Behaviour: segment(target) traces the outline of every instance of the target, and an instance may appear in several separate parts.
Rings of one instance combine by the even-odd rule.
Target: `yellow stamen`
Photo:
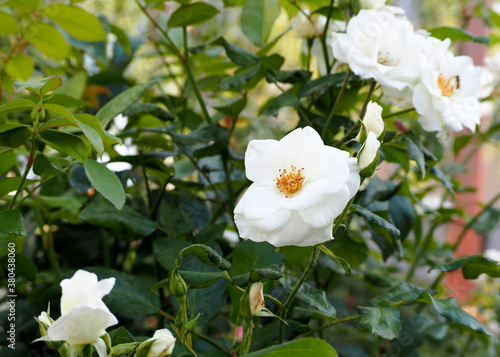
[[[439,87],[441,91],[443,96],[450,97],[452,96],[459,87],[459,78],[458,76],[448,77],[450,78],[445,78],[443,74],[439,74],[438,79],[438,87]]]
[[[302,173],[304,169],[302,168],[298,170],[295,166],[291,165],[291,169],[288,173],[286,169],[280,169],[280,175],[276,179],[276,185],[281,192],[286,194],[285,198],[290,198],[299,190],[300,190],[303,185],[305,178]]]

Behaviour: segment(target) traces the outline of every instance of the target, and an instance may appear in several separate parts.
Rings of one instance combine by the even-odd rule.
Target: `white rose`
[[[481,68],[474,66],[471,58],[467,56],[455,56],[448,50],[434,51],[433,58],[426,63],[419,83],[415,86],[413,96],[413,105],[420,116],[419,121],[425,130],[430,131],[442,130],[446,126],[455,131],[460,131],[465,127],[474,132],[476,125],[480,124],[481,114],[481,107],[477,96],[481,85]],[[444,41],[445,46],[450,41]]]
[[[104,279],[98,282],[96,275],[83,270],[78,270],[71,279],[64,279],[61,283],[62,290],[61,305],[61,316],[51,324],[47,331],[47,335],[40,338],[36,341],[66,341],[70,346],[70,350],[75,355],[81,351],[87,344],[92,344],[96,349],[100,357],[107,356],[106,344],[100,337],[105,334],[107,328],[119,322],[102,301],[102,297],[110,292],[113,287],[115,282],[115,278]],[[41,316],[43,319],[43,312]]]
[[[425,41],[424,37],[416,34],[410,21],[405,17],[396,17],[391,12],[380,10],[362,10],[349,21],[346,34],[336,34],[332,43],[334,57],[343,62],[348,64],[351,70],[362,78],[367,79],[373,78],[383,86],[400,90],[414,85],[420,76],[421,70],[421,63],[425,60],[421,49]]]
[[[386,87],[382,87],[384,98],[388,99],[391,103],[402,109],[408,109],[413,108],[413,99],[412,101],[413,93],[413,88],[409,87],[405,87],[404,89],[400,90],[392,88]]]
[[[367,107],[366,112],[364,116],[362,121],[365,128],[367,132],[371,132],[375,133],[376,137],[380,138],[384,132],[385,127],[384,122],[381,115],[382,111],[382,107],[374,102],[370,101]]]
[[[235,209],[235,220],[240,236],[259,242],[266,241],[275,246],[312,246],[332,239],[333,220],[342,212],[348,202],[358,191],[360,182],[359,171],[355,159],[351,159],[348,152],[324,145],[318,133],[310,127],[295,129],[279,141],[273,140],[252,140],[249,144],[245,155],[246,175],[253,183],[240,200]]]
[[[364,144],[360,150],[357,158],[358,160],[358,164],[361,170],[362,175],[363,174],[363,170],[367,170],[367,174],[364,176],[371,176],[373,173],[378,160],[378,150],[380,146],[380,142],[378,141],[375,132],[369,132],[366,140]]]
[[[295,30],[300,38],[308,39],[310,38],[317,37],[321,35],[320,31],[321,31],[326,23],[326,17],[321,15],[309,15],[309,10],[304,8],[303,13],[301,10],[293,20],[292,25]]]
[[[364,8],[367,9],[375,9],[381,7],[385,5],[386,0],[361,0],[361,2]]]
[[[146,357],[166,357],[171,355],[173,351],[175,344],[176,339],[168,329],[159,329],[161,330],[156,330],[152,338],[151,338],[144,342],[150,341],[154,339],[154,341]]]
[[[263,283],[259,282],[258,282],[251,285],[249,293],[250,311],[252,316],[257,316],[261,311],[265,305],[264,297],[263,292]]]
[[[109,311],[102,299],[106,295],[111,291],[115,283],[115,278],[110,278],[99,281],[96,274],[88,272],[84,270],[78,270],[71,279],[64,279],[60,284],[62,288],[61,307],[61,315],[65,315],[73,307],[81,304],[85,304],[102,308]]]

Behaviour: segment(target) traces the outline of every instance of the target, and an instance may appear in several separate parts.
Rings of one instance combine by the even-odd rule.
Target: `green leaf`
[[[327,299],[326,294],[324,290],[317,289],[305,283],[304,282],[299,289],[296,295],[297,299],[308,306],[312,307],[324,316],[331,318],[335,318],[336,314],[335,308],[331,305]],[[291,292],[296,285],[297,279],[293,278],[288,279],[284,277],[278,280],[288,292]]]
[[[38,95],[43,95],[53,90],[54,90],[62,85],[62,81],[61,77],[57,76],[51,76],[37,81],[24,83],[25,82],[18,82],[14,83],[14,87],[16,94],[26,89],[31,92]]]
[[[428,172],[431,174],[435,176],[438,180],[442,182],[446,189],[450,194],[453,197],[455,197],[454,188],[454,186],[442,171],[441,169],[436,166],[435,166]]]
[[[82,139],[77,136],[57,130],[50,129],[40,130],[40,135],[43,141],[50,146],[55,149],[63,153],[71,156],[81,161],[85,162],[90,154],[90,150],[85,144]]]
[[[17,21],[13,16],[9,14],[2,11],[0,11],[0,34],[11,33],[17,33],[19,29]]]
[[[453,152],[456,157],[462,149],[469,143],[474,136],[472,135],[462,135],[455,138],[453,144]]]
[[[33,72],[34,68],[34,63],[32,58],[24,54],[15,54],[10,58],[6,64],[5,70],[9,76],[23,80],[28,80],[31,76]]]
[[[308,338],[304,338],[269,347],[247,354],[241,355],[244,357],[308,357],[314,356],[329,357],[338,357],[336,350],[328,343],[321,339],[309,337]]]
[[[276,115],[281,108],[285,107],[289,107],[298,108],[299,104],[298,99],[294,96],[287,92],[284,92],[275,98],[269,101],[262,110],[262,114],[267,115]]]
[[[168,27],[171,28],[185,26],[190,26],[199,24],[204,22],[212,18],[220,12],[217,8],[207,3],[201,2],[197,2],[195,3],[183,5],[176,10],[171,16],[167,24]]]
[[[493,207],[489,207],[482,213],[474,223],[472,227],[476,232],[480,234],[484,234],[488,233],[494,229],[495,229],[497,225],[500,220],[500,210]]]
[[[231,268],[231,264],[212,248],[202,244],[195,244],[187,247],[183,249],[179,252],[180,257],[184,258],[188,256],[192,253],[198,257],[202,262],[208,265],[213,265],[217,266],[220,270],[228,270]]]
[[[94,188],[115,206],[118,210],[122,209],[125,203],[125,192],[121,183],[115,173],[110,170],[103,164],[99,163],[92,159],[88,159],[84,166],[88,178]]]
[[[421,142],[417,136],[412,133],[407,133],[405,136],[406,142],[406,146],[408,153],[409,157],[416,162],[419,169],[421,173],[422,179],[424,179],[426,172],[425,163],[425,159],[423,151],[423,146]]]
[[[393,340],[398,336],[401,328],[401,318],[399,310],[390,305],[383,305],[376,307],[367,307],[357,306],[360,313],[359,326],[369,331],[374,335],[387,340]]]
[[[7,151],[0,154],[0,175],[6,172],[10,169],[17,164],[17,158],[13,151],[12,150],[8,151]]]
[[[85,270],[95,273],[100,279],[116,277],[116,282],[110,293],[103,298],[105,302],[112,312],[117,313],[122,312],[126,314],[133,313],[144,316],[150,315],[156,313],[160,307],[160,302],[158,296],[151,292],[150,287],[154,282],[149,276],[143,276],[131,275],[111,269],[102,267],[90,267]]]
[[[461,28],[455,27],[440,27],[433,29],[429,30],[430,35],[441,40],[448,38],[452,41],[471,41],[475,38],[471,33]]]
[[[345,79],[346,73],[344,72],[323,76],[319,78],[308,82],[304,85],[300,87],[297,93],[297,97],[301,98],[313,95],[313,94],[317,95],[321,94],[325,92],[332,87],[340,87]]]
[[[10,130],[0,132],[0,146],[6,146],[15,148],[20,146],[26,142],[31,135],[31,131],[25,125],[20,127],[16,127]]]
[[[370,300],[370,303],[377,306],[383,303],[395,303],[403,301],[407,302],[411,302],[415,301],[419,298],[422,293],[427,292],[431,292],[430,290],[422,288],[416,285],[411,284],[404,282],[402,282],[389,290],[389,291]]]
[[[99,196],[93,199],[91,203],[86,206],[79,215],[79,218],[92,224],[107,229],[120,240],[131,241],[147,237],[155,231],[158,225],[157,223],[140,214],[130,207],[125,205],[120,212],[110,202],[99,195]]]
[[[247,51],[240,47],[236,45],[230,43],[226,41],[224,37],[220,37],[212,43],[214,45],[218,45],[223,47],[227,55],[231,61],[239,65],[244,66],[248,66],[253,65],[259,62],[260,60],[259,56],[256,55],[251,52]]]
[[[252,78],[258,74],[261,67],[260,63],[250,66],[241,68],[232,76],[224,78],[220,83],[220,89],[227,90],[233,88],[240,87],[248,82]]]
[[[72,123],[73,123],[79,127],[92,145],[101,156],[104,150],[103,142],[100,133],[94,129],[101,126],[98,123],[94,122],[90,125],[85,122],[76,119],[74,115],[66,108],[60,105],[56,104],[49,103],[45,103],[42,108],[56,113],[60,115]],[[79,117],[86,121],[93,116],[86,114]],[[100,131],[102,132],[102,127]]]
[[[275,264],[279,265],[282,262],[284,255],[276,252],[274,247],[267,243],[258,243],[248,240],[238,242],[233,252],[232,261],[232,266],[231,275],[236,276],[247,273],[254,269],[264,268],[270,265]]]
[[[497,278],[500,277],[500,267],[498,263],[483,256],[478,256],[475,260],[465,263],[462,268],[462,272],[465,279],[476,279],[479,275],[484,273],[493,278]]]
[[[405,196],[399,195],[394,195],[389,201],[389,209],[390,215],[396,227],[400,231],[401,235],[401,239],[405,239],[411,231],[413,227],[415,219],[415,213],[411,202],[409,198]]]
[[[131,54],[131,43],[129,38],[125,31],[113,24],[110,24],[110,30],[116,37],[119,44],[120,44],[127,54]]]
[[[343,258],[335,254],[330,250],[322,244],[321,244],[317,246],[323,252],[330,257],[346,272],[350,274],[352,271],[350,266],[348,262]]]
[[[22,10],[25,11],[33,12],[38,10],[42,4],[42,0],[10,0],[4,5],[11,7],[17,8]]]
[[[69,57],[71,49],[70,45],[66,41],[64,37],[54,26],[44,23],[36,23],[35,26],[37,31],[30,32],[26,35],[26,39],[36,47],[42,53],[56,60],[61,60]]]
[[[444,272],[449,272],[454,271],[460,268],[465,264],[473,261],[482,255],[476,254],[478,255],[472,255],[449,261],[442,263],[433,264],[431,268],[432,269],[437,269]]]
[[[122,113],[136,102],[140,97],[145,89],[152,85],[156,81],[151,81],[149,82],[143,83],[128,89],[111,100],[107,103],[96,113],[96,117],[98,118],[101,123],[102,127],[105,127],[111,120],[117,116]]]
[[[33,168],[34,173],[42,177],[43,178],[45,178],[49,176],[57,175],[60,171],[60,170],[57,166],[52,163],[48,157],[43,154],[39,152],[34,159]]]
[[[214,106],[214,110],[215,109],[221,113],[228,116],[232,118],[238,118],[239,114],[243,111],[247,104],[247,98],[246,96],[244,97],[239,99],[226,106]]]
[[[249,283],[257,282],[264,278],[271,280],[277,280],[284,276],[283,275],[280,270],[278,266],[274,264],[270,265],[270,266],[262,268],[257,268],[253,269],[248,273],[247,273],[232,277],[233,283],[239,286],[244,287],[248,286]]]
[[[8,177],[1,180],[0,181],[0,199],[9,193],[17,190],[21,182],[21,177]],[[23,189],[27,187],[27,186],[36,182],[36,180],[25,180],[21,189]]]
[[[225,276],[224,272],[210,272],[188,271],[179,271],[182,277],[187,283],[189,287],[194,289],[207,287],[215,283],[218,279],[226,277]]]
[[[400,231],[389,222],[372,212],[365,208],[361,206],[356,204],[351,204],[351,210],[356,211],[360,215],[367,220],[380,226],[386,229],[390,234],[393,238],[400,239]]]
[[[106,41],[106,33],[99,19],[86,11],[80,7],[61,4],[53,4],[43,8],[43,14],[55,22],[73,37],[80,40],[89,41]]]
[[[385,143],[381,145],[380,149],[384,155],[384,160],[390,162],[396,163],[400,165],[405,171],[408,171],[410,167],[409,158],[407,150],[392,143]]]
[[[28,235],[26,231],[21,213],[17,210],[5,210],[0,212],[0,233],[3,233],[13,235],[17,235],[25,237]]]
[[[276,18],[280,15],[281,7],[278,0],[252,0],[245,3],[241,16],[241,27],[244,34],[257,46],[263,46],[267,41]]]
[[[493,337],[493,334],[479,321],[474,317],[462,309],[455,298],[441,299],[434,299],[431,295],[427,293],[427,296],[431,301],[434,307],[439,314],[450,319],[451,320],[466,327],[479,333],[488,335]]]
[[[224,7],[235,7],[244,5],[247,1],[248,0],[223,0]]]
[[[16,98],[0,106],[0,113],[5,113],[21,111],[27,110],[31,108],[35,108],[37,107],[36,103],[30,100],[23,98]]]

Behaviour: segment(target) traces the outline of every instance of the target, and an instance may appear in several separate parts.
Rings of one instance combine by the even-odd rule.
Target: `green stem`
[[[415,111],[415,108],[408,108],[410,109],[406,109],[392,113],[386,115],[382,117],[384,120],[391,117],[401,115]]]
[[[349,201],[344,209],[340,215],[337,219],[332,229],[332,235],[334,235],[336,231],[339,227],[347,213],[355,198],[355,196],[353,196]]]
[[[360,117],[362,120],[365,114],[372,95],[376,85],[376,81],[374,80],[371,81],[368,92],[363,105],[362,109],[360,113]]]
[[[228,150],[224,150],[221,154],[226,182],[228,194],[228,200],[230,212],[234,226],[236,227],[236,225],[234,221],[234,215],[233,215],[235,204],[234,194],[232,182],[231,178],[231,174],[229,169],[228,160],[229,152]]]
[[[321,37],[321,41],[323,54],[325,62],[326,70],[326,75],[330,74],[331,70],[330,61],[329,59],[327,46],[326,41],[329,26],[332,13],[333,10],[334,0],[330,0],[329,10],[326,23]]]
[[[423,244],[419,245],[417,251],[415,258],[408,272],[406,277],[406,281],[410,281],[413,277],[414,274],[417,266],[421,258],[425,252],[428,246],[432,240],[434,231],[437,227],[437,224],[434,224],[428,231],[424,241]]]
[[[183,26],[183,32],[185,56],[185,61],[184,63],[187,75],[195,93],[195,95],[200,105],[206,120],[208,124],[212,123],[211,117],[207,109],[204,101],[195,79],[192,67],[190,62],[189,55],[189,50],[187,40],[187,30],[185,26]]]
[[[33,164],[35,152],[36,142],[36,138],[38,131],[38,126],[40,115],[40,110],[37,110],[35,121],[33,127],[32,137],[31,142],[30,151],[27,164],[24,172],[15,194],[13,198],[8,207],[8,209],[12,209],[18,196],[22,192],[24,183],[31,168]],[[43,97],[41,97],[40,108],[43,102]]]
[[[328,117],[322,132],[322,135],[323,141],[331,121],[337,109],[340,102],[340,100],[347,86],[348,81],[351,71],[349,67],[346,72],[346,75],[343,83],[339,93],[335,101],[335,103]]]
[[[311,257],[307,266],[302,275],[297,282],[295,286],[285,302],[284,307],[281,312],[280,316],[281,318],[278,323],[278,339],[280,345],[283,342],[284,338],[284,321],[286,318],[289,309],[298,291],[313,269],[316,265],[318,261],[320,253],[320,249],[318,247],[314,247]]]
[[[56,253],[54,247],[53,236],[52,231],[49,230],[49,231],[45,233],[44,238],[44,244],[47,256],[47,258],[51,267],[51,268],[58,280],[61,280],[62,275],[59,263],[58,262]]]
[[[313,43],[314,38],[308,38],[307,40],[306,38],[307,44],[307,53],[306,68],[308,72],[310,69],[311,54],[311,50]]]

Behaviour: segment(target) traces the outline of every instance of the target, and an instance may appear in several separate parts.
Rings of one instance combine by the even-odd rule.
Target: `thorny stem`
[[[278,323],[278,342],[279,344],[283,343],[284,335],[284,321],[286,318],[289,309],[298,291],[302,285],[309,275],[312,270],[316,265],[318,261],[320,253],[320,249],[318,247],[314,247],[311,257],[307,266],[302,275],[297,282],[295,286],[285,302],[282,310],[280,316],[281,318]]]
[[[340,100],[347,86],[348,81],[351,71],[349,67],[346,72],[346,75],[343,83],[339,93],[335,101],[335,103],[327,119],[321,135],[324,141],[324,139],[327,131],[331,121],[337,109],[340,102]]]

